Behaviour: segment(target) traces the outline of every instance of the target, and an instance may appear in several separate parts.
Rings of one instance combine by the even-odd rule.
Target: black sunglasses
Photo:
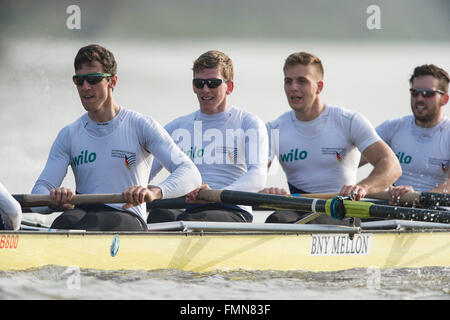
[[[197,79],[193,79],[193,84],[196,88],[201,89],[203,88],[205,84],[206,84],[208,88],[216,88],[218,87],[223,83],[229,82],[226,80],[216,78],[202,79],[195,78]]]
[[[107,73],[92,73],[88,74],[80,75],[75,75],[73,76],[73,80],[74,84],[78,86],[82,86],[85,80],[91,85],[95,85],[101,81],[105,78],[112,76],[111,74]]]
[[[423,88],[410,88],[410,92],[413,97],[418,97],[419,93],[420,94],[425,98],[434,97],[436,93],[438,93],[443,95],[445,94],[443,91],[439,90]]]

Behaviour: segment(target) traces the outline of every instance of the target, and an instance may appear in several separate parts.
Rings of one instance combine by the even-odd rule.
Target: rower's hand
[[[388,192],[389,190],[390,197],[389,204],[392,205],[398,205],[401,197],[408,192],[413,192],[415,191],[413,187],[411,186],[402,185],[398,186],[390,186]]]
[[[285,189],[276,187],[268,187],[270,188],[266,188],[258,192],[259,193],[271,194],[282,195],[288,195],[288,193]]]
[[[50,190],[50,198],[55,204],[48,207],[55,211],[63,210],[61,211],[73,209],[74,205],[70,203],[73,198],[74,194],[72,190],[69,188],[62,187],[58,187]]]
[[[367,195],[367,188],[361,185],[344,185],[341,189],[339,193],[339,195],[344,196],[349,196],[352,200],[359,201]]]
[[[126,210],[130,208],[141,204],[145,202],[150,202],[162,198],[162,190],[158,187],[150,187],[150,188],[142,186],[133,186],[126,189],[122,194],[126,203],[121,207]]]
[[[191,203],[202,204],[209,203],[208,201],[200,200],[198,200],[198,194],[200,190],[204,189],[211,190],[211,189],[208,184],[204,183],[200,186],[200,187],[191,192],[187,194],[186,195],[185,200],[186,198],[186,203]]]

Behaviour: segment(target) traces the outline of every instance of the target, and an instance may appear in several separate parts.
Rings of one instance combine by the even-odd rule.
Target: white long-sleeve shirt
[[[161,125],[148,116],[122,108],[110,122],[98,123],[90,119],[87,113],[60,131],[52,146],[48,160],[32,191],[37,194],[48,194],[52,189],[60,186],[67,172],[68,165],[72,167],[76,184],[76,192],[82,194],[109,193],[121,193],[127,188],[134,185],[147,186],[150,167],[154,156],[171,173],[164,181],[157,185],[162,191],[163,198],[170,198],[184,195],[201,186],[201,176],[194,164],[175,144]],[[140,215],[145,221],[147,216],[145,203],[131,208],[127,211]],[[107,204],[112,207],[121,210],[123,204]]]
[[[20,227],[22,215],[21,205],[16,201],[3,185],[0,182],[0,214],[4,224],[7,230],[11,229],[12,230],[18,230]]]

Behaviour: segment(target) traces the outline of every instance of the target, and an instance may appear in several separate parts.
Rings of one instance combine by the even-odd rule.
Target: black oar
[[[399,204],[410,205],[433,206],[450,206],[450,194],[443,193],[421,192],[408,192],[396,200]],[[378,192],[380,193],[368,194],[365,198],[382,200],[389,201],[393,200],[391,196],[388,191]],[[300,197],[314,198],[319,199],[330,199],[339,194],[327,193],[313,193],[311,194],[299,194]]]
[[[326,213],[335,218],[341,219],[345,217],[372,218],[378,218],[408,220],[446,223],[450,223],[450,211],[446,211],[416,208],[383,205],[379,205],[369,202],[345,200],[338,197],[329,200],[276,195],[268,194],[244,192],[225,190],[200,190],[198,199],[214,202],[221,202],[230,204],[256,206],[265,207],[275,209],[286,209],[309,212],[319,212]]]
[[[184,209],[186,206],[185,197],[179,197],[177,198],[163,199],[159,200],[155,200],[151,202],[147,202],[147,210],[154,209],[152,208],[173,209]]]
[[[397,200],[399,203],[411,205],[434,206],[450,206],[450,194],[443,193],[421,192],[407,192],[401,197]],[[368,197],[372,196],[373,198],[391,201],[391,197],[388,192],[381,192],[383,193],[378,193],[374,195],[369,195]]]

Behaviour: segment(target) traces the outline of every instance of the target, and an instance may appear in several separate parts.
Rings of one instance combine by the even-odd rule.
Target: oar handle
[[[125,202],[122,194],[76,194],[70,203],[75,205],[88,204],[116,203],[121,203]],[[13,195],[14,198],[20,203],[22,207],[34,207],[55,205],[55,203],[50,197],[50,195],[26,194],[22,194],[20,195]]]
[[[295,194],[301,197],[307,198],[320,199],[330,199],[340,194],[334,193],[312,193],[310,194]]]
[[[420,200],[421,192],[415,192],[411,191],[406,193],[398,199],[396,199],[399,203],[408,204],[419,204]],[[393,200],[391,196],[388,191],[384,191],[378,193],[366,195],[366,198],[370,198],[389,201]]]
[[[212,202],[221,202],[222,200],[221,198],[222,190],[221,190],[201,189],[198,194],[197,199],[200,200]]]

